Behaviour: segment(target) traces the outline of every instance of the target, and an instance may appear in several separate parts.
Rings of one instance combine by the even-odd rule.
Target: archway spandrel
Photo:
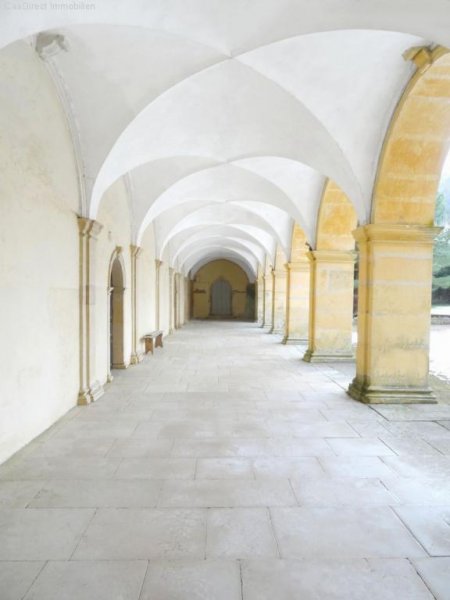
[[[318,219],[317,232],[317,250],[340,250],[345,251],[354,249],[354,239],[351,233],[357,224],[357,215],[354,207],[343,191],[333,182],[329,181],[325,186]]]

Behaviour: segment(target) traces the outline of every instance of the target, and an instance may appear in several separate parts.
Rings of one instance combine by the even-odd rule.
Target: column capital
[[[158,259],[155,259],[155,264],[157,269],[161,268],[160,267],[163,263],[164,262]]]
[[[140,246],[135,245],[131,244],[130,247],[130,253],[132,257],[138,258],[142,251],[142,247]]]
[[[310,266],[309,260],[306,257],[304,260],[298,261],[294,261],[286,263],[284,266],[287,271],[296,272],[308,271]]]
[[[310,250],[306,255],[310,262],[334,263],[355,262],[357,255],[356,251],[329,250]]]
[[[371,224],[359,227],[352,232],[353,236],[358,243],[362,244],[370,242],[384,242],[404,244],[411,243],[425,245],[432,245],[436,237],[442,231],[442,227],[429,227],[416,225],[402,224]]]
[[[420,73],[424,72],[437,60],[445,54],[448,50],[441,46],[432,47],[433,46],[415,46],[408,49],[402,55],[405,61],[410,61],[414,63]]]
[[[79,232],[81,236],[88,236],[95,239],[97,238],[103,228],[103,226],[98,221],[91,219],[83,217],[77,216]]]

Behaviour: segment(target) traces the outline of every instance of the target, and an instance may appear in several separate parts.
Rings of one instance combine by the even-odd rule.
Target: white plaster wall
[[[155,294],[156,269],[155,266],[155,243],[153,225],[149,225],[142,239],[141,245],[142,249],[138,259],[137,272],[137,323],[138,339],[141,340],[142,336],[156,329]],[[142,352],[144,351],[143,342],[139,341],[140,347]]]
[[[131,258],[130,254],[131,232],[128,192],[124,184],[123,179],[119,179],[105,194],[102,200],[97,220],[102,224],[103,228],[98,237],[96,249],[96,292],[95,325],[96,335],[95,346],[96,350],[95,371],[95,378],[103,385],[106,381],[108,372],[109,326],[108,296],[109,280],[109,270],[111,259],[117,247],[121,247],[125,270],[124,277],[124,361],[127,366],[130,362],[132,334],[131,327]]]
[[[76,215],[79,197],[72,145],[64,115],[51,80],[41,61],[30,47],[23,43],[15,43],[0,54],[0,161],[1,167],[0,190],[0,329],[1,333],[0,356],[0,463],[48,427],[76,403],[78,390],[78,231]]]

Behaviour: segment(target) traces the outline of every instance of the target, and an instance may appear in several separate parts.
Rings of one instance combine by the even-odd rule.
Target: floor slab
[[[243,593],[245,600],[297,600],[369,600],[433,600],[433,596],[415,570],[407,560],[392,559],[383,561],[358,559],[349,561],[337,560],[313,560],[244,561],[242,569],[243,573]]]
[[[188,598],[192,600],[242,600],[240,570],[238,561],[214,560],[204,560],[202,561],[165,561],[151,562],[147,573],[140,600],[184,600]]]
[[[205,558],[206,510],[183,510],[129,509],[99,509],[84,534],[73,556],[74,560],[129,560],[171,558]]]
[[[89,599],[102,600],[138,600],[148,565],[146,561],[50,561],[44,567],[23,600],[85,600]]]

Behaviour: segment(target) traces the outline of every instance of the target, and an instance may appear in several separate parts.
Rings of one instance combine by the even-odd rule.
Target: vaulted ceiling
[[[272,261],[278,244],[289,258],[293,222],[299,223],[314,248],[318,210],[326,177],[334,180],[353,203],[360,223],[366,223],[370,214],[373,184],[383,140],[394,109],[416,66],[402,57],[410,47],[440,43],[450,47],[450,8],[447,0],[360,0],[98,0],[83,10],[1,10],[0,44],[32,44],[45,62],[63,93],[85,186],[80,212],[95,219],[105,191],[120,177],[125,178],[131,199],[133,241],[139,243],[148,225],[154,225],[158,258],[166,252],[172,265],[186,273],[211,258],[228,257],[242,264],[252,275],[266,259]]]

